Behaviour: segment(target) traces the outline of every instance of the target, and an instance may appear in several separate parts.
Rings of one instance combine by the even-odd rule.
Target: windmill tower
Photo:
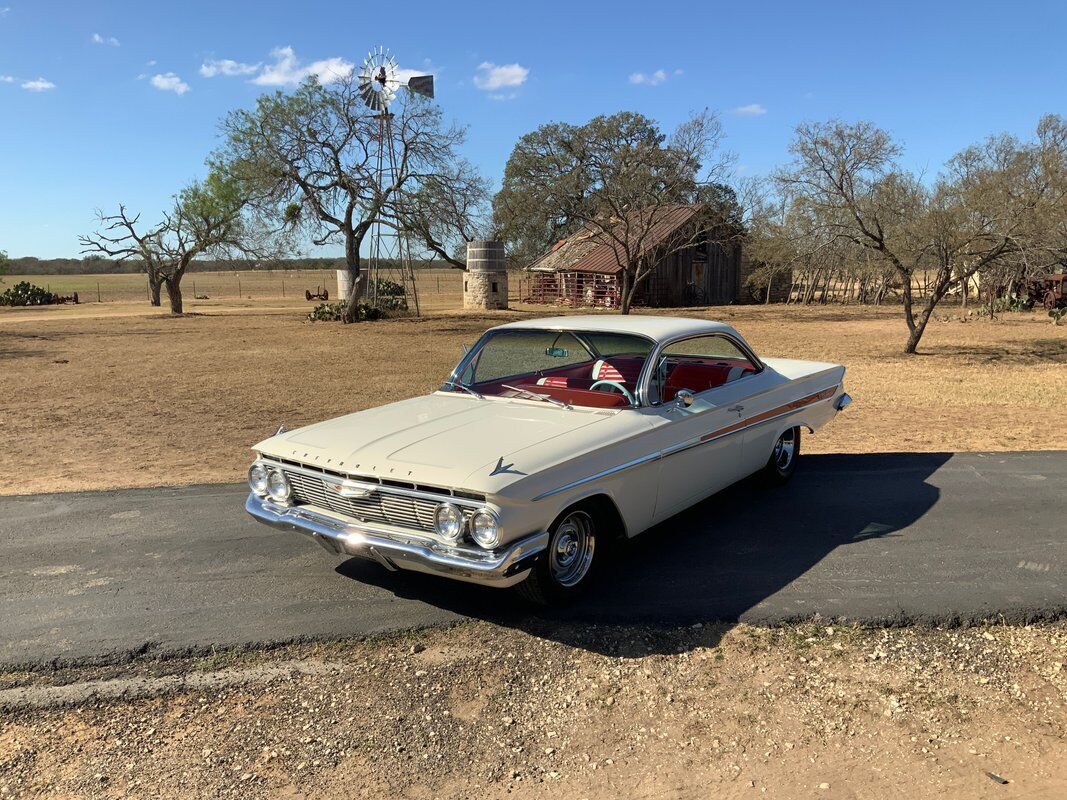
[[[370,304],[385,307],[393,305],[400,298],[390,292],[390,284],[402,287],[405,302],[419,314],[418,295],[411,261],[410,244],[402,233],[395,209],[402,207],[403,197],[400,191],[393,190],[383,213],[369,231],[368,283],[365,296]],[[358,88],[361,99],[375,114],[378,126],[375,156],[375,177],[379,195],[396,185],[398,177],[398,160],[393,128],[393,115],[388,109],[403,84],[398,74],[397,60],[386,49],[379,47],[367,54],[358,77]],[[412,76],[406,83],[408,90],[430,98],[434,97],[433,75]]]

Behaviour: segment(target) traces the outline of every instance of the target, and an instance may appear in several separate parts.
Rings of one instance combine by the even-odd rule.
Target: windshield
[[[525,329],[495,331],[473,352],[458,380],[462,386],[445,386],[453,391],[462,391],[465,386],[484,396],[518,397],[523,399],[554,401],[565,405],[602,408],[622,408],[636,405],[637,383],[646,359],[653,347],[653,342],[643,337],[619,333]]]

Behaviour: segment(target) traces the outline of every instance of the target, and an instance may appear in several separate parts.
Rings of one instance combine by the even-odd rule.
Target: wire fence
[[[306,292],[321,294],[325,289],[331,301],[337,299],[337,279],[335,270],[304,270],[286,271],[257,270],[249,271],[192,272],[185,275],[180,286],[186,299],[231,301],[242,300],[306,300]],[[63,296],[78,294],[80,303],[132,302],[149,299],[149,287],[144,274],[83,275],[10,275],[5,277],[5,285],[26,281]],[[457,270],[420,270],[416,272],[416,287],[420,295],[454,295],[458,303],[462,294],[462,273]]]
[[[330,302],[339,300],[336,272],[332,270],[274,270],[190,272],[184,276],[181,285],[184,301],[218,301],[222,302],[259,301],[293,303],[307,303],[307,293],[313,295],[309,305],[320,301],[324,291]],[[65,298],[77,293],[79,303],[129,303],[150,300],[149,287],[144,274],[37,275],[6,275],[0,285],[0,291],[16,282],[27,281]],[[463,278],[465,273],[456,269],[421,269],[415,271],[416,287],[421,302],[431,309],[445,309],[462,306]],[[509,272],[509,303],[531,302],[535,288],[534,275],[520,271]],[[167,301],[164,289],[161,294],[164,305]]]

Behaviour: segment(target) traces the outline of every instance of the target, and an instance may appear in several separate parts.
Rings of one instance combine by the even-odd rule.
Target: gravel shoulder
[[[6,796],[121,797],[551,797],[555,798],[664,797],[1061,797],[1067,794],[1067,711],[1067,623],[959,628],[871,628],[814,623],[776,627],[706,626],[666,629],[556,625],[551,636],[474,621],[457,626],[355,642],[293,646],[258,652],[221,652],[201,659],[140,660],[121,666],[3,674],[0,678],[0,794]]]

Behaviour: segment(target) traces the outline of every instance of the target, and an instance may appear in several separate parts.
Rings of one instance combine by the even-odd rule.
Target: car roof
[[[495,327],[494,330],[539,329],[611,332],[645,336],[658,342],[683,336],[707,333],[726,333],[741,338],[735,329],[723,323],[708,320],[654,315],[630,315],[594,314],[588,315],[559,316],[518,321]]]

